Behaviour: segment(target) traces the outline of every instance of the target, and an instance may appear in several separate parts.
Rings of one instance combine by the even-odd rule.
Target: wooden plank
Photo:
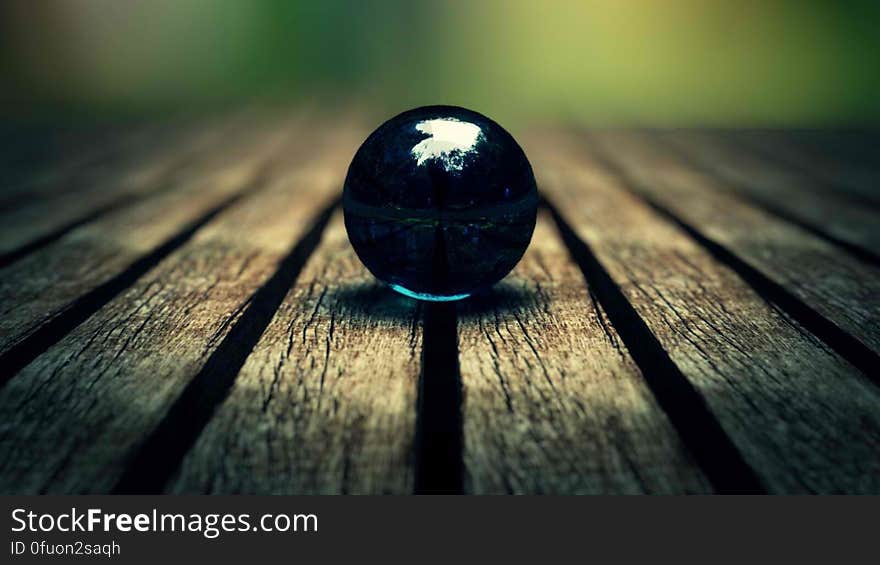
[[[348,243],[339,212],[328,227],[322,241],[241,370],[227,400],[219,408],[187,456],[171,489],[174,493],[408,493],[413,489],[412,447],[414,439],[422,328],[418,304],[380,286],[364,269]]]
[[[270,185],[218,216],[186,243],[9,381],[0,392],[0,413],[3,419],[0,449],[6,456],[0,463],[0,490],[6,493],[56,492],[61,493],[106,492],[112,489],[143,442],[162,420],[171,406],[239,320],[250,315],[253,296],[276,271],[290,248],[305,233],[313,216],[334,197],[340,183],[338,152],[309,163],[291,153],[287,167]],[[159,459],[151,463],[149,472],[161,472]],[[122,237],[122,233],[103,232],[106,237]]]
[[[110,165],[92,177],[86,175],[78,189],[67,190],[72,179],[63,179],[26,198],[22,197],[22,205],[7,208],[0,217],[0,266],[19,260],[22,254],[64,236],[71,230],[146,197],[192,181],[193,176],[203,175],[205,170],[231,159],[236,149],[249,146],[242,131],[229,142],[230,126],[225,120],[182,135],[162,150],[152,155],[144,155],[132,162],[122,161]],[[217,148],[222,141],[226,147]]]
[[[51,178],[57,178],[89,166],[113,153],[121,133],[118,128],[103,127],[82,129],[42,125],[24,124],[10,127],[2,133],[0,156],[0,180],[2,188],[0,202],[5,203],[9,197],[13,197],[29,190],[32,186],[41,184]]]
[[[614,494],[711,492],[711,486],[685,449],[673,428],[649,390],[623,342],[560,241],[547,213],[542,211],[529,249],[517,268],[485,298],[468,300],[459,307],[459,362],[465,401],[463,407],[466,489],[470,493],[595,493]]]
[[[830,155],[842,164],[846,163],[863,166],[867,169],[876,171],[880,162],[880,133],[875,126],[861,129],[831,129],[825,128],[819,129],[797,130],[789,132],[793,141],[799,145],[815,147],[818,153]]]
[[[856,351],[850,359],[858,363],[858,358],[869,365],[880,350],[880,308],[880,269],[857,260],[800,228],[748,204],[716,187],[714,178],[694,170],[658,145],[642,143],[636,138],[621,132],[608,132],[593,137],[608,158],[624,169],[631,181],[630,185],[671,211],[707,238],[729,250],[752,268],[805,304],[843,332],[835,338],[844,339],[844,332],[855,338],[854,343],[845,345],[849,349],[864,348],[866,352]]]
[[[559,138],[531,143],[537,170],[542,171],[542,188],[580,239],[587,243],[597,259],[657,341],[704,400],[729,437],[769,491],[780,493],[819,492],[880,493],[880,393],[873,384],[785,313],[769,304],[733,271],[722,264],[674,224],[658,216],[652,209],[622,186],[619,180],[584,151],[579,139]],[[727,213],[736,219],[742,211],[731,204],[715,212],[716,221],[725,226]],[[667,201],[676,198],[689,205],[700,199],[696,188],[689,195],[669,191]],[[651,168],[651,181],[666,192],[662,169]],[[634,160],[640,153],[624,154],[625,146],[615,146],[621,159]],[[646,170],[657,165],[652,159],[644,164]],[[789,242],[799,249],[797,237]]]
[[[880,137],[877,131],[847,132],[828,130],[778,130],[771,132],[735,132],[730,135],[739,142],[770,159],[789,166],[823,182],[829,188],[857,200],[876,207],[880,202]]]
[[[239,148],[237,159],[224,162],[228,154],[222,153],[204,164],[200,178],[194,175],[178,187],[75,230],[57,242],[7,267],[0,283],[0,353],[5,353],[37,331],[80,297],[123,272],[180,232],[188,225],[259,180],[263,170],[282,150],[281,143],[289,133],[278,127],[245,148]]]
[[[135,167],[133,162],[155,158],[153,154],[160,147],[166,147],[173,134],[169,125],[151,124],[138,124],[125,127],[112,128],[108,131],[100,128],[95,131],[53,134],[48,132],[39,142],[43,146],[42,155],[26,159],[20,159],[13,170],[3,171],[9,177],[0,196],[0,210],[15,209],[32,203],[37,200],[76,192],[101,182],[108,173],[117,173],[125,167]],[[185,129],[181,123],[176,134],[181,135],[188,131],[197,131],[195,125],[191,124]]]
[[[678,131],[659,136],[679,149],[695,168],[702,169],[719,181],[713,185],[743,195],[773,213],[804,228],[843,246],[849,251],[872,262],[880,263],[880,230],[877,219],[877,210],[847,198],[843,194],[816,183],[815,179],[792,171],[742,150],[738,150],[718,136],[699,132]]]
[[[748,132],[731,132],[730,137],[772,161],[789,166],[794,170],[819,181],[828,189],[837,192],[858,202],[872,205],[876,208],[880,203],[880,142],[880,136],[875,132],[871,135],[865,133],[864,138],[845,139],[835,142],[834,134],[819,134],[820,137],[827,137],[829,142],[824,148],[810,147],[810,143],[800,143],[803,132],[777,131],[769,135],[761,135]],[[865,162],[845,158],[852,155],[852,151],[847,149],[853,146],[866,152]]]

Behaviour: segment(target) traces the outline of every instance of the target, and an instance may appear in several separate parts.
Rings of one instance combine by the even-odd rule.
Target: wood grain
[[[682,493],[711,492],[711,487],[688,453],[661,408],[657,404],[623,342],[560,241],[548,215],[542,212],[530,247],[520,264],[489,296],[461,303],[459,329],[460,369],[465,399],[463,409],[465,444],[466,491],[474,493]]]
[[[328,494],[333,493],[408,493],[413,489],[413,448],[422,328],[418,304],[378,285],[360,264],[348,242],[339,213],[328,227],[323,239],[240,372],[229,397],[219,409],[185,459],[171,492]]]
[[[0,436],[0,491],[24,493],[43,492],[81,493],[110,491],[144,438],[157,426],[170,405],[249,305],[252,294],[273,273],[282,257],[308,227],[313,215],[334,198],[339,186],[340,154],[337,149],[313,161],[292,158],[268,186],[218,216],[184,245],[25,368],[0,391],[0,412],[3,424]],[[200,202],[200,195],[215,195],[216,187],[206,191],[181,191],[175,200],[167,200],[164,213],[175,217],[175,208]],[[148,244],[142,231],[134,239],[127,239],[121,223],[117,232],[108,232],[106,225],[94,232],[139,249]],[[228,191],[247,179],[247,174],[227,175]],[[161,211],[157,209],[145,216],[142,226]],[[313,137],[311,152],[322,146]],[[353,148],[342,144],[346,153]]]
[[[708,252],[622,187],[619,181],[584,151],[578,140],[556,137],[531,144],[541,171],[542,187],[571,227],[588,245],[679,369],[698,390],[733,442],[770,492],[876,492],[880,487],[880,393],[866,378],[788,316],[767,303],[734,272],[717,262]],[[723,210],[735,215],[742,211],[732,204]],[[661,173],[654,171],[650,181],[657,183]],[[698,198],[696,191],[684,202],[691,203]],[[620,158],[635,159],[637,154],[627,153]],[[619,153],[626,152],[625,146],[616,146]],[[725,222],[718,211],[716,221]]]
[[[0,217],[0,265],[12,262],[19,252],[31,246],[41,246],[42,239],[51,241],[82,224],[106,215],[153,194],[162,192],[191,182],[228,157],[231,149],[247,147],[247,143],[230,143],[226,139],[226,150],[218,146],[229,132],[229,124],[221,121],[182,134],[162,150],[142,153],[131,161],[122,160],[110,163],[92,174],[84,173],[81,178],[63,177],[39,189],[30,197],[16,197],[14,206],[8,205]]]
[[[223,161],[230,156],[225,152],[205,164],[204,168],[174,189],[76,229],[55,243],[5,268],[0,283],[0,352],[5,352],[31,335],[79,297],[118,274],[184,229],[188,225],[252,183],[258,181],[264,166],[282,150],[282,144],[288,134],[277,129],[265,137],[238,150],[237,159]]]
[[[728,189],[745,196],[774,213],[817,233],[854,247],[863,254],[869,256],[876,262],[880,262],[880,233],[875,210],[845,197],[845,193],[836,191],[816,182],[814,178],[791,170],[736,147],[724,140],[721,136],[698,132],[678,132],[661,134],[661,137],[680,149],[682,153],[720,182],[715,182],[714,186]]]
[[[694,170],[656,144],[643,143],[637,138],[622,132],[598,134],[593,138],[609,158],[626,171],[633,181],[628,186],[638,190],[671,211],[706,237],[730,250],[749,265],[786,290],[876,353],[880,352],[880,296],[880,269],[856,260],[831,244],[791,224],[748,204],[716,187],[714,178]]]
[[[829,193],[877,208],[880,204],[880,137],[877,132],[852,133],[784,131],[729,132],[724,135],[763,156],[767,161],[787,166],[820,184]]]
[[[58,148],[77,138],[95,143],[60,156],[39,144],[3,156],[2,174],[11,180],[0,200],[0,303],[0,493],[407,493],[446,489],[475,493],[688,493],[693,492],[880,493],[880,390],[873,381],[880,344],[880,270],[871,256],[878,244],[873,163],[839,159],[851,152],[870,157],[869,134],[846,138],[852,146],[816,159],[818,143],[839,138],[816,133],[816,144],[785,142],[795,135],[671,133],[659,136],[611,131],[589,136],[549,129],[522,138],[551,211],[541,213],[533,244],[515,271],[489,294],[443,308],[427,307],[384,289],[364,270],[347,241],[340,212],[331,212],[350,158],[363,136],[357,115],[292,117],[250,112],[197,125],[58,135]],[[791,304],[832,325],[836,335]],[[40,241],[5,264],[1,258]]]
[[[67,177],[81,171],[95,167],[100,163],[113,158],[120,145],[125,146],[129,137],[140,138],[146,128],[141,126],[117,127],[95,127],[75,128],[45,124],[41,126],[4,124],[0,130],[0,208],[13,203],[16,197],[39,193],[43,185],[50,184],[53,180]]]
[[[0,193],[0,210],[13,210],[58,196],[62,196],[93,188],[113,175],[119,177],[121,171],[137,166],[138,162],[155,159],[160,150],[170,151],[176,145],[185,146],[181,142],[188,136],[208,128],[213,130],[216,126],[216,119],[202,124],[181,124],[177,127],[158,123],[135,124],[124,127],[110,128],[79,132],[49,132],[34,141],[40,147],[31,149],[32,156],[9,172],[14,174],[9,175]]]

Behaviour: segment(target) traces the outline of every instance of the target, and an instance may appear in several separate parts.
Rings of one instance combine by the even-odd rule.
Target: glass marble
[[[531,239],[537,215],[538,195],[533,171],[522,149],[508,132],[486,116],[464,108],[449,106],[431,106],[413,109],[393,117],[374,131],[358,149],[349,167],[344,186],[343,205],[346,230],[357,255],[372,274],[398,292],[420,300],[445,301],[462,299],[501,280],[519,262]]]

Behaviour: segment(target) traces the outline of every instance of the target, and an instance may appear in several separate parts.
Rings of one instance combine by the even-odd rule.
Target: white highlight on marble
[[[477,125],[452,118],[438,118],[419,122],[415,126],[418,131],[429,134],[429,137],[425,138],[411,149],[411,153],[417,160],[417,165],[421,165],[426,161],[432,159],[439,160],[446,171],[461,171],[464,166],[465,156],[470,153],[475,152],[475,146],[482,137],[482,131]]]

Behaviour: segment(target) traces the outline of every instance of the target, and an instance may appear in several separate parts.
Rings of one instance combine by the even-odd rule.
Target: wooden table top
[[[599,131],[544,127],[517,133],[535,169],[544,202],[531,246],[515,271],[487,295],[457,303],[417,303],[387,290],[366,273],[347,241],[338,199],[348,162],[372,125],[352,114],[244,112],[210,120],[72,132],[7,128],[2,134],[0,220],[0,493],[713,493],[880,493],[880,133],[817,131]]]

